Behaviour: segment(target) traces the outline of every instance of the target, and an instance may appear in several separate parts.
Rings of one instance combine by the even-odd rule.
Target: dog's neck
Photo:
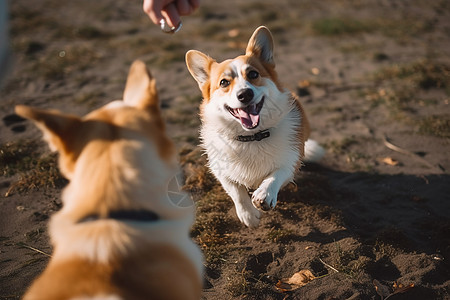
[[[77,223],[82,223],[95,221],[99,220],[110,219],[120,221],[125,221],[148,222],[152,222],[156,221],[160,219],[158,215],[154,212],[149,210],[115,210],[117,211],[112,211],[107,214],[107,216],[102,216],[98,214],[90,214],[80,219]]]
[[[244,142],[260,141],[266,138],[270,137],[270,129],[266,129],[261,131],[260,131],[252,135],[239,135],[235,138],[237,141]]]

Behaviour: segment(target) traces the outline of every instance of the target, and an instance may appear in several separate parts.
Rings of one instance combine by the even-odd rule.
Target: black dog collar
[[[121,221],[131,221],[150,222],[159,220],[159,216],[155,212],[147,210],[119,210],[117,211],[112,211],[105,217],[101,217],[97,214],[92,214],[82,218],[76,223],[80,223],[100,220],[103,219],[111,219]]]
[[[270,137],[270,133],[269,129],[265,129],[267,130],[260,131],[253,135],[249,135],[245,136],[244,135],[240,135],[236,137],[236,140],[243,142],[260,141],[266,138]]]

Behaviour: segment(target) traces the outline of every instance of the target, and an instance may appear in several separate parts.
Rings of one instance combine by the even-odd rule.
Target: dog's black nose
[[[245,104],[249,102],[253,99],[254,95],[254,93],[252,89],[248,88],[244,89],[243,89],[237,92],[237,96],[238,100]]]

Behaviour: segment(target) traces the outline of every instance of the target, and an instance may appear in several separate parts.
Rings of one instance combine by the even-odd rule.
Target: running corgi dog
[[[60,170],[70,182],[62,194],[63,208],[50,218],[49,231],[54,250],[48,266],[24,295],[24,300],[103,299],[111,300],[184,299],[201,299],[203,269],[201,252],[189,237],[189,230],[194,218],[194,205],[178,206],[171,202],[168,195],[168,184],[178,171],[175,147],[165,132],[165,127],[160,112],[155,82],[143,62],[135,61],[131,66],[124,93],[123,101],[113,101],[81,118],[55,111],[37,109],[25,106],[16,106],[16,113],[35,122],[42,131],[51,148],[58,151]]]
[[[200,108],[202,145],[207,153],[209,167],[233,201],[235,205],[238,218],[248,227],[258,227],[261,215],[260,211],[266,211],[275,207],[279,190],[293,179],[295,173],[301,166],[303,161],[317,161],[324,155],[324,149],[316,142],[309,139],[310,127],[304,110],[299,100],[288,90],[284,88],[278,78],[273,57],[273,40],[270,31],[262,25],[253,34],[248,43],[245,54],[219,63],[205,54],[195,50],[187,51],[186,62],[188,69],[198,84],[202,93],[203,101]],[[254,190],[250,198],[249,190]]]

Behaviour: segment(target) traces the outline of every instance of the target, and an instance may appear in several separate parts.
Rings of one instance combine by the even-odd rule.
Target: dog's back
[[[54,251],[48,267],[33,284],[24,299],[186,299],[199,299],[201,291],[202,265],[200,251],[189,237],[189,230],[194,218],[194,207],[178,207],[169,200],[167,190],[169,182],[178,172],[175,149],[165,132],[164,124],[161,117],[155,84],[144,64],[138,61],[131,68],[124,95],[124,101],[114,101],[82,118],[49,111],[20,106],[16,108],[18,114],[34,121],[42,130],[51,147],[59,152],[61,172],[71,181],[63,193],[63,208],[52,217],[49,228]]]

